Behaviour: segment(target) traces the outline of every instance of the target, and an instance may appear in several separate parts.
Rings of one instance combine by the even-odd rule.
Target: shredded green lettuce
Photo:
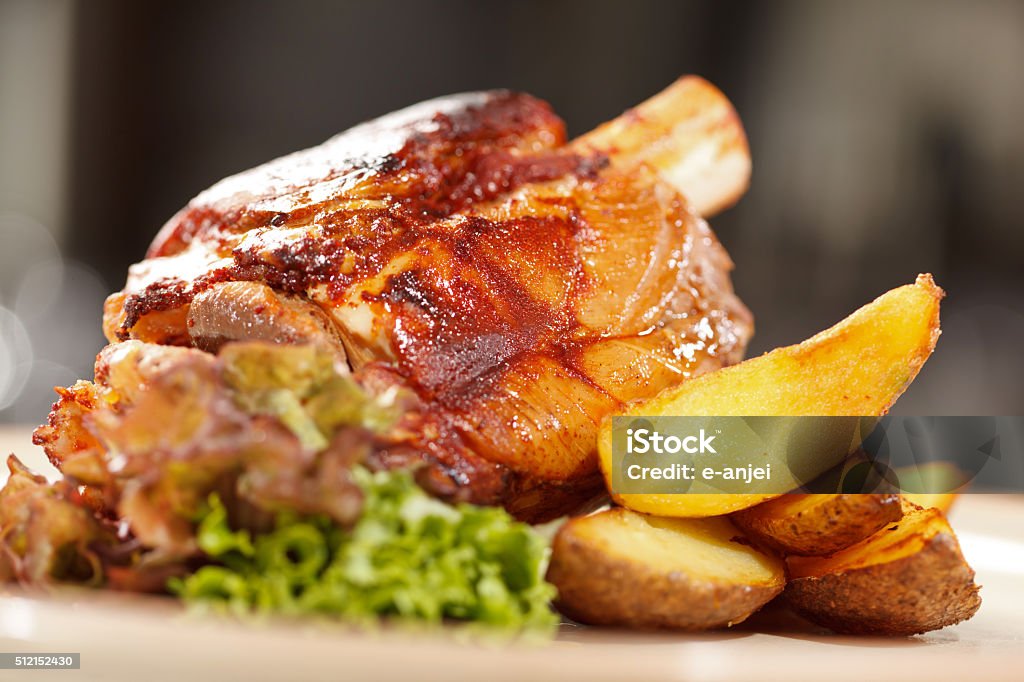
[[[407,621],[435,623],[450,619],[482,623],[510,630],[552,632],[559,621],[549,605],[556,591],[543,578],[549,542],[527,525],[515,521],[502,509],[466,505],[450,506],[428,496],[414,482],[408,471],[372,472],[360,467],[353,471],[365,497],[363,513],[352,529],[344,529],[325,518],[281,514],[270,532],[253,535],[230,527],[224,506],[216,495],[211,495],[198,523],[197,542],[211,562],[186,578],[173,580],[169,587],[186,601],[233,613],[322,614],[358,622],[371,622],[381,617]]]

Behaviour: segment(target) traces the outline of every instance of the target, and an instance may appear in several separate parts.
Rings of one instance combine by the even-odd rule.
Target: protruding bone
[[[655,96],[570,143],[574,147],[600,150],[608,154],[616,166],[645,162],[658,169],[663,178],[679,190],[701,216],[709,216],[735,203],[747,188],[751,170],[751,163],[746,137],[737,113],[723,93],[702,78],[686,75]]]

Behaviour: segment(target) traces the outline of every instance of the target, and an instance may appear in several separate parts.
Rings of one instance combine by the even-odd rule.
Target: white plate
[[[957,626],[914,638],[886,639],[830,636],[779,614],[763,614],[734,630],[696,635],[639,633],[565,626],[556,641],[547,645],[458,643],[449,632],[417,635],[406,632],[360,633],[337,627],[272,623],[256,626],[184,616],[169,599],[75,591],[46,598],[14,595],[0,598],[0,651],[81,652],[80,671],[0,671],[0,680],[28,679],[79,680],[369,680],[513,680],[521,682],[540,680],[747,680],[770,681],[889,680],[1023,680],[1024,671],[1024,496],[969,495],[961,497],[951,516],[967,558],[976,569],[984,603],[975,618]],[[25,430],[0,431],[0,452],[12,449],[29,454]]]

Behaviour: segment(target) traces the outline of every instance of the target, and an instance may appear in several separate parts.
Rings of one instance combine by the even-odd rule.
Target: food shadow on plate
[[[948,636],[937,639],[931,636],[927,638],[921,636],[895,637],[890,636],[842,635],[812,623],[790,609],[781,598],[777,598],[743,622],[735,626],[734,630],[747,632],[749,634],[762,634],[796,640],[820,642],[849,647],[884,648],[902,648],[940,644],[951,640]]]

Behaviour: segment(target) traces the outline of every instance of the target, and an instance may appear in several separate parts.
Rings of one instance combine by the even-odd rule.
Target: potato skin
[[[785,598],[793,609],[809,620],[839,633],[908,636],[942,628],[973,617],[980,606],[979,588],[974,582],[974,572],[963,559],[956,539],[947,533],[939,533],[926,540],[921,551],[894,561],[815,577],[803,577],[791,580],[785,589]]]
[[[666,574],[651,569],[643,563],[611,556],[573,532],[573,520],[562,527],[555,537],[551,559],[546,578],[558,588],[557,608],[569,618],[585,624],[622,626],[639,629],[668,629],[695,631],[727,627],[741,622],[783,591],[784,580],[775,585],[755,586],[721,584],[692,578],[679,572]]]
[[[773,515],[771,509],[785,503],[786,496],[731,515],[734,523],[760,544],[784,554],[806,556],[826,556],[862,541],[890,523],[897,521],[903,516],[899,494],[839,494],[820,504],[793,514]]]

